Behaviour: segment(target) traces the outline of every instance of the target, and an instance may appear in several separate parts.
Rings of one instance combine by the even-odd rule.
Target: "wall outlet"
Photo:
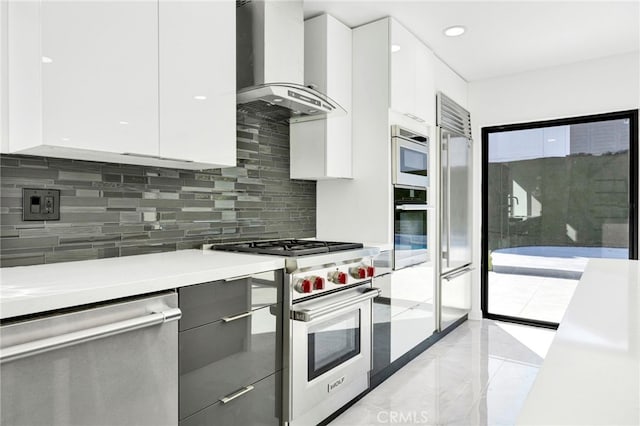
[[[33,221],[56,220],[60,220],[60,190],[50,189],[33,189],[23,188],[23,221]]]

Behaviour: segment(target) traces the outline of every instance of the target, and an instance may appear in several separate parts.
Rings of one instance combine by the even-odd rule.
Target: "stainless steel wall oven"
[[[427,188],[416,188],[394,187],[394,269],[400,269],[405,267],[422,263],[429,260],[429,222],[432,209],[427,202]]]

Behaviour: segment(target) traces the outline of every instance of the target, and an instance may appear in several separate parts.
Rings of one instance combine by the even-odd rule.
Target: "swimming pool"
[[[535,246],[534,246],[517,247],[498,249],[491,252],[492,271],[497,273],[541,276],[570,279],[579,279],[587,264],[589,258],[601,258],[628,259],[628,249],[624,248],[598,247]]]
[[[555,246],[524,246],[511,248],[495,249],[492,253],[516,254],[516,255],[549,257],[564,258],[603,258],[628,259],[629,253],[628,248],[594,247]]]

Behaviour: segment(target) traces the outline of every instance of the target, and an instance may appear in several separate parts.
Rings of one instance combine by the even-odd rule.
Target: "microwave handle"
[[[309,322],[323,318],[343,309],[372,299],[381,295],[382,291],[377,288],[372,288],[367,291],[354,297],[351,297],[337,303],[325,305],[316,309],[301,309],[297,310],[294,308],[291,312],[291,319],[304,322]]]
[[[427,204],[405,204],[403,205],[397,205],[394,209],[401,211],[422,211],[431,210],[436,208],[432,206]]]

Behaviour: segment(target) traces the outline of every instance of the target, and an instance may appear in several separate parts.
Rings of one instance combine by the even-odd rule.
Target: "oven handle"
[[[339,302],[326,305],[316,309],[305,309],[305,308],[297,310],[295,308],[291,310],[291,319],[304,322],[309,322],[323,318],[343,309],[372,299],[381,295],[382,291],[377,288],[371,288],[365,292],[356,296],[348,298]]]
[[[436,207],[426,204],[404,204],[402,205],[398,205],[394,208],[397,210],[406,211],[424,211],[433,209]]]

